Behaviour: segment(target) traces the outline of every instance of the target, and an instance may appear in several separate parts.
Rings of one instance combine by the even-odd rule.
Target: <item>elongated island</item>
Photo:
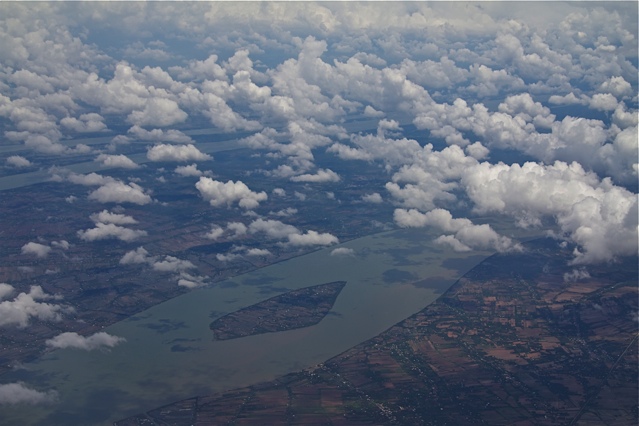
[[[210,326],[216,340],[228,340],[260,334],[298,329],[311,326],[317,324],[328,314],[347,281],[335,281],[290,291],[228,314],[213,321]]]

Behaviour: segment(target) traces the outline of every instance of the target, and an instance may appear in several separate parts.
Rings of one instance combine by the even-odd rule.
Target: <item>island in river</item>
[[[336,281],[290,291],[228,314],[217,319],[210,324],[216,340],[228,340],[260,334],[290,330],[307,327],[317,324],[328,314],[347,281]]]
[[[392,425],[445,424],[636,425],[638,420],[637,303],[637,256],[620,260],[614,264],[588,265],[588,273],[575,274],[575,266],[570,265],[571,251],[550,238],[527,242],[524,252],[495,254],[465,275],[436,302],[377,336],[313,368],[287,375],[276,380],[215,395],[187,399],[114,423],[119,426],[146,425],[286,424],[315,425],[387,424]]]

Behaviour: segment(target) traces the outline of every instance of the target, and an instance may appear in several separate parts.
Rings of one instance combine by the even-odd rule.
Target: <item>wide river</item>
[[[181,399],[218,392],[267,380],[320,363],[376,335],[431,303],[460,276],[491,253],[486,252],[458,253],[432,243],[433,235],[423,228],[385,232],[350,241],[339,246],[353,249],[354,256],[331,256],[332,247],[275,264],[177,297],[109,327],[103,331],[125,338],[126,342],[108,351],[55,350],[5,377],[2,382],[22,381],[31,388],[57,391],[57,402],[36,406],[5,406],[0,409],[0,423],[20,425],[83,425],[104,424]],[[337,280],[347,281],[332,310],[319,324],[301,329],[215,342],[208,326],[213,319],[286,291]]]

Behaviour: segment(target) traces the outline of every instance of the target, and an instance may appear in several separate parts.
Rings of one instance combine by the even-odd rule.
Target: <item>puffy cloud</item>
[[[152,200],[148,194],[144,193],[144,189],[135,183],[131,182],[127,184],[120,181],[111,181],[113,182],[108,182],[89,194],[88,199],[97,201],[101,203],[130,203],[140,205],[149,204]]]
[[[414,209],[407,210],[403,209],[396,209],[394,213],[395,222],[402,227],[417,227],[432,226],[437,228],[444,232],[451,232],[455,234],[441,236],[434,241],[451,245],[455,251],[467,251],[471,249],[494,249],[501,252],[515,249],[520,250],[520,246],[509,238],[498,234],[487,224],[479,225],[475,225],[469,219],[463,218],[454,219],[448,210],[442,209],[435,209],[426,213],[422,213]]]
[[[248,227],[242,223],[240,222],[231,222],[227,224],[227,229],[234,232],[235,236],[239,236],[243,235],[247,233]]]
[[[343,247],[339,247],[332,250],[330,254],[332,256],[354,256],[356,252],[352,249]]]
[[[57,392],[53,391],[41,392],[27,387],[24,383],[16,382],[17,383],[0,384],[0,404],[4,405],[27,404],[35,404],[50,403],[55,401],[57,397]]]
[[[251,248],[246,251],[246,255],[251,256],[257,256],[262,257],[271,255],[271,253],[268,249]]]
[[[193,143],[193,139],[179,130],[171,129],[163,130],[165,129],[157,129],[147,130],[137,125],[134,125],[129,129],[127,133],[137,140],[158,142],[181,143],[189,144]]]
[[[22,254],[33,255],[40,258],[44,258],[48,256],[49,252],[51,251],[51,247],[38,243],[33,242],[29,242],[22,246],[21,250]]]
[[[201,152],[193,144],[183,145],[177,145],[159,144],[161,145],[156,145],[150,148],[147,153],[147,158],[152,161],[157,162],[161,161],[165,162],[174,161],[178,162],[197,161],[211,160],[213,158],[209,155]]]
[[[565,237],[578,244],[579,248],[575,250],[575,262],[582,263],[613,260],[616,256],[637,254],[637,196],[626,189],[613,185],[608,178],[601,180],[592,172],[587,172],[576,162],[569,164],[558,162],[548,166],[529,162],[522,165],[512,165],[483,163],[467,170],[461,182],[478,213],[500,213],[510,215],[523,223],[539,223],[543,217],[555,219]]]
[[[370,194],[366,194],[361,196],[362,201],[375,204],[378,204],[383,202],[382,196],[378,193],[372,193]]]
[[[288,235],[288,242],[292,245],[296,246],[329,245],[340,243],[339,242],[338,238],[333,235],[329,233],[320,233],[310,230],[303,234],[292,234]]]
[[[66,117],[60,120],[60,124],[66,128],[79,133],[90,133],[103,131],[107,129],[107,127],[103,121],[103,117],[96,113],[91,113],[87,114],[83,114],[78,118],[70,117]]]
[[[31,319],[36,319],[44,321],[60,321],[62,318],[62,314],[73,312],[72,308],[67,306],[39,301],[44,300],[56,299],[59,297],[46,294],[40,286],[31,286],[29,293],[22,292],[12,300],[3,300],[0,304],[0,326],[16,325],[21,328],[27,327]],[[5,297],[7,289],[5,286]]]
[[[32,164],[29,160],[21,156],[15,155],[7,157],[6,162],[7,165],[18,168],[27,167],[31,166]]]
[[[192,177],[193,176],[198,177],[203,175],[202,171],[198,170],[197,165],[195,163],[190,165],[184,166],[178,166],[174,171],[175,173],[185,177],[188,176]]]
[[[79,349],[87,351],[91,351],[96,349],[111,348],[126,341],[126,339],[111,335],[105,332],[99,332],[89,336],[85,337],[74,332],[64,332],[45,342],[47,346],[58,349],[71,348]]]
[[[106,223],[108,224],[98,222],[94,228],[77,231],[79,238],[85,241],[94,241],[108,239],[118,239],[122,241],[129,242],[136,240],[147,235],[147,232],[143,230],[135,230],[127,228],[111,223]]]
[[[8,296],[12,294],[14,290],[13,286],[10,285],[5,283],[0,283],[0,300],[4,299]]]
[[[217,207],[224,205],[229,206],[237,201],[240,207],[247,209],[253,209],[259,206],[259,202],[267,200],[267,194],[263,191],[258,193],[250,190],[248,186],[241,181],[234,182],[230,180],[225,183],[206,177],[202,177],[195,185],[204,199],[208,201],[212,206]]]
[[[101,154],[94,160],[101,163],[103,167],[116,168],[134,169],[140,167],[135,162],[128,157],[122,154],[119,155]]]
[[[139,223],[133,217],[126,215],[122,214],[112,213],[105,209],[101,212],[92,214],[90,217],[94,222],[110,223],[118,225],[126,225]]]
[[[588,272],[585,268],[581,268],[577,269],[573,269],[571,272],[564,273],[563,278],[564,282],[574,282],[585,279],[590,278],[590,274]]]
[[[58,241],[52,241],[51,246],[57,248],[59,248],[63,250],[68,250],[70,246],[69,242],[65,240],[62,240]]]
[[[196,268],[194,264],[188,260],[184,260],[176,258],[177,257],[166,255],[163,260],[159,260],[152,263],[152,268],[157,271],[166,272],[179,272],[184,271],[190,269]]]
[[[150,98],[145,104],[143,110],[136,110],[130,113],[127,119],[130,123],[140,126],[151,126],[164,127],[173,125],[179,123],[184,122],[189,115],[181,110],[176,102],[170,99],[162,98]]]
[[[222,236],[224,234],[224,230],[223,228],[219,226],[213,225],[210,230],[206,235],[205,233],[205,238],[215,240]]]
[[[194,288],[199,287],[206,284],[207,276],[198,276],[189,274],[185,272],[180,272],[178,280],[178,286],[186,287],[190,289]]]
[[[133,264],[140,264],[149,263],[150,259],[148,251],[141,246],[134,250],[128,252],[120,259],[119,263],[124,265]]]
[[[249,232],[253,234],[258,233],[265,233],[269,238],[276,239],[284,239],[293,234],[299,234],[300,231],[294,226],[275,220],[266,220],[259,218],[251,223],[248,228]]]
[[[324,182],[337,182],[341,179],[338,174],[329,169],[320,169],[314,174],[305,174],[291,177],[290,180],[294,182],[313,182],[317,183]]]
[[[112,182],[116,182],[116,179],[108,176],[104,176],[93,172],[86,175],[80,174],[71,173],[67,176],[67,180],[73,183],[86,186],[93,186],[104,185]]]

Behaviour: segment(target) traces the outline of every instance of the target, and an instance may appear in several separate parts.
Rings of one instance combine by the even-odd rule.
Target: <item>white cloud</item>
[[[257,256],[262,257],[271,255],[271,253],[268,249],[251,248],[246,251],[246,255],[251,256]]]
[[[111,348],[126,341],[126,339],[111,335],[105,332],[99,332],[89,336],[85,337],[74,332],[64,332],[45,342],[47,346],[60,349],[69,348],[82,349],[80,350],[91,351],[97,349]]]
[[[340,181],[340,177],[336,173],[329,169],[320,169],[314,174],[305,174],[291,177],[290,180],[294,182],[313,182],[317,183],[326,182],[336,182]]]
[[[380,194],[378,193],[373,193],[369,194],[366,194],[361,196],[362,201],[375,204],[378,204],[383,202],[383,200]]]
[[[178,166],[174,171],[175,173],[180,175],[183,176],[193,176],[198,177],[203,175],[202,171],[198,170],[197,165],[196,163],[190,165],[184,166]]]
[[[0,283],[0,300],[4,299],[8,296],[12,294],[14,291],[14,287],[6,283]]]
[[[69,242],[65,240],[62,240],[58,241],[52,241],[51,244],[52,247],[59,248],[63,250],[68,250],[70,246]]]
[[[92,172],[88,174],[79,174],[71,173],[67,176],[67,180],[73,183],[86,186],[93,186],[104,185],[108,183],[116,182],[116,179],[109,176],[105,176]]]
[[[183,145],[177,145],[159,144],[161,145],[156,145],[150,148],[147,153],[147,158],[152,161],[157,162],[166,162],[173,161],[177,162],[198,161],[209,160],[213,158],[209,155],[201,152],[193,144]]]
[[[85,241],[94,241],[108,239],[118,239],[122,241],[129,242],[134,241],[147,235],[147,232],[143,230],[135,230],[127,228],[111,223],[102,223],[98,222],[94,228],[77,231],[79,238]]]
[[[151,126],[164,127],[173,125],[179,123],[184,122],[189,115],[181,110],[176,102],[170,99],[160,98],[152,98],[147,101],[142,110],[136,110],[131,112],[127,118],[128,122],[140,126]]]
[[[127,132],[132,137],[138,140],[146,141],[161,142],[177,143],[192,144],[193,142],[192,138],[178,130],[172,129],[163,130],[165,129],[157,129],[147,130],[137,125],[133,125]]]
[[[0,405],[30,404],[33,405],[35,404],[50,403],[55,401],[57,397],[57,392],[53,391],[41,392],[27,387],[24,383],[16,382],[17,383],[0,384]]]
[[[329,233],[320,233],[310,230],[303,234],[292,234],[288,235],[288,240],[291,245],[298,246],[305,246],[320,245],[325,246],[339,243],[338,238],[333,235]]]
[[[21,156],[15,155],[7,157],[6,162],[7,165],[12,166],[17,168],[28,167],[32,165],[32,163],[27,159]]]
[[[90,215],[91,220],[95,222],[110,223],[118,225],[126,225],[135,224],[139,222],[132,217],[127,215],[114,213],[110,212],[106,209],[100,212]]]
[[[461,182],[478,213],[500,213],[509,215],[521,221],[537,223],[543,218],[554,218],[565,236],[580,246],[575,252],[575,262],[587,263],[612,260],[617,256],[637,254],[637,196],[626,189],[613,185],[609,178],[601,180],[593,173],[586,172],[577,162],[570,164],[559,162],[547,166],[529,162],[521,166],[517,164],[512,165],[483,163],[467,170]]]
[[[294,226],[275,220],[266,220],[259,218],[251,223],[248,228],[249,232],[253,234],[258,233],[265,233],[269,238],[276,239],[284,239],[293,234],[299,234],[300,231]]]
[[[184,260],[176,258],[177,257],[166,255],[163,260],[153,262],[151,266],[154,270],[164,272],[179,272],[187,270],[196,268],[194,264],[188,260]]]
[[[216,225],[212,225],[210,230],[206,235],[205,233],[205,238],[212,239],[210,240],[215,240],[222,236],[224,233],[224,229],[221,227]]]
[[[332,256],[354,256],[356,252],[352,249],[343,247],[339,247],[332,250],[330,254]]]
[[[72,308],[68,306],[44,302],[40,302],[40,300],[47,300],[56,299],[59,297],[46,294],[40,286],[31,286],[29,293],[22,292],[12,300],[3,300],[0,304],[0,326],[16,325],[21,328],[27,327],[31,319],[36,319],[44,321],[60,321],[62,318],[62,314],[73,312]],[[7,290],[5,287],[5,298]]]
[[[149,204],[152,200],[150,196],[144,192],[144,189],[135,183],[131,182],[127,184],[120,181],[111,181],[113,182],[108,182],[89,194],[88,199],[97,201],[101,203],[130,203],[140,205]]]
[[[474,224],[467,218],[454,219],[448,210],[441,209],[435,209],[426,213],[422,213],[414,209],[407,210],[403,209],[396,209],[394,213],[395,222],[402,227],[417,227],[432,226],[437,228],[444,232],[451,232],[455,234],[442,236],[435,240],[436,242],[450,244],[456,251],[467,251],[470,249],[494,249],[501,252],[511,250],[521,250],[520,246],[509,238],[498,234],[488,224],[478,225]]]
[[[29,242],[22,246],[21,250],[22,254],[33,255],[40,258],[44,258],[48,256],[49,252],[51,251],[51,247],[38,243],[33,242]]]
[[[131,264],[140,264],[149,263],[150,259],[148,251],[141,246],[134,250],[128,252],[120,259],[119,263],[124,265]]]
[[[231,222],[227,224],[227,229],[234,232],[234,236],[241,236],[246,234],[248,229],[248,227],[242,223],[240,222]]]
[[[588,271],[584,268],[580,268],[578,269],[574,269],[570,272],[564,273],[563,278],[564,282],[574,282],[585,279],[590,278],[590,275]]]
[[[60,124],[66,128],[75,132],[82,133],[87,133],[100,132],[106,130],[107,128],[103,121],[104,120],[102,116],[96,113],[91,113],[87,114],[83,114],[78,118],[70,117],[66,117],[60,120]]]
[[[195,185],[200,192],[203,198],[208,201],[212,206],[217,207],[225,205],[228,207],[237,201],[240,207],[247,209],[253,209],[259,206],[259,202],[267,200],[268,196],[265,192],[254,192],[250,190],[248,186],[241,181],[234,182],[230,180],[225,183],[206,177],[202,177]]]
[[[94,160],[101,163],[103,167],[116,168],[134,169],[140,167],[135,162],[128,157],[122,154],[119,155],[101,154]]]

